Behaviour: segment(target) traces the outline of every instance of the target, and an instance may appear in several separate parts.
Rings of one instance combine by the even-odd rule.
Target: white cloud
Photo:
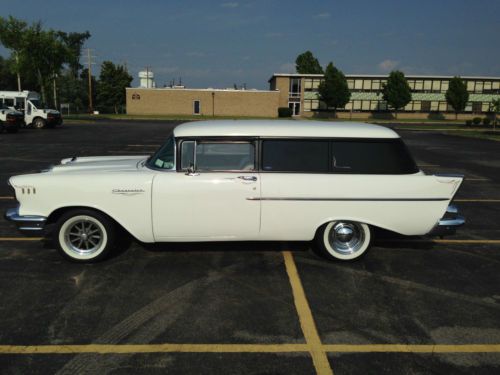
[[[221,7],[226,8],[236,8],[240,5],[239,4],[238,2],[227,2],[220,4]]]
[[[296,67],[294,63],[288,62],[289,63],[285,63],[279,66],[279,73],[295,73]]]
[[[331,17],[331,14],[327,12],[324,12],[314,15],[314,18],[319,19],[326,19]]]
[[[394,69],[395,68],[399,65],[399,61],[392,60],[390,59],[386,59],[378,64],[379,71],[380,70],[384,72],[388,72]]]

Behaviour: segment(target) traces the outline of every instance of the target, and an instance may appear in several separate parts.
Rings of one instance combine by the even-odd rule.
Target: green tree
[[[97,97],[98,107],[105,111],[114,111],[114,113],[119,113],[119,111],[125,104],[125,88],[130,86],[133,79],[123,65],[116,65],[109,61],[104,61],[101,66],[101,70],[97,88]]]
[[[493,113],[494,118],[493,121],[493,126],[495,131],[496,131],[497,117],[497,113],[499,113],[500,111],[500,99],[493,99],[491,103],[491,110]]]
[[[26,47],[24,37],[28,27],[27,23],[10,16],[7,19],[0,17],[0,43],[6,48],[12,51],[14,63],[11,66],[13,71],[17,77],[17,88],[19,92],[22,89],[21,82],[21,73],[24,61],[28,56],[28,51]]]
[[[0,55],[0,90],[17,90],[17,86],[16,75],[12,71],[12,65],[14,62],[10,59],[5,59]]]
[[[67,62],[70,70],[74,77],[78,77],[79,71],[83,68],[80,62],[81,54],[84,43],[90,38],[91,35],[88,30],[82,33],[74,32],[66,33],[58,30],[57,35],[59,38],[65,45],[68,51]]]
[[[389,75],[387,83],[383,85],[382,92],[383,98],[388,104],[390,106],[395,109],[395,113],[396,119],[398,110],[402,108],[408,104],[411,100],[411,90],[403,72],[399,71],[392,71]]]
[[[296,63],[296,69],[297,73],[304,74],[323,74],[323,70],[318,60],[314,56],[311,51],[307,51],[297,56],[295,63]]]
[[[343,73],[334,66],[331,61],[326,68],[325,73],[325,77],[319,86],[318,91],[321,100],[326,104],[327,108],[333,108],[334,112],[338,108],[343,108],[349,101],[351,96],[346,79]]]
[[[449,87],[445,95],[447,103],[454,109],[455,113],[455,117],[457,120],[458,113],[464,110],[469,99],[469,94],[465,82],[459,77],[456,76],[451,79],[449,83]]]

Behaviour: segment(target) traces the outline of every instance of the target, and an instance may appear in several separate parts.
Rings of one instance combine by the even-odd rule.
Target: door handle
[[[246,181],[257,181],[257,177],[255,176],[238,176],[238,180],[239,179]]]

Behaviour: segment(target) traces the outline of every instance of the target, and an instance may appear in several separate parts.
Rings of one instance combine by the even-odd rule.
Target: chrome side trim
[[[254,201],[394,201],[398,202],[415,201],[446,201],[450,198],[314,198],[292,197],[248,197],[247,200]]]

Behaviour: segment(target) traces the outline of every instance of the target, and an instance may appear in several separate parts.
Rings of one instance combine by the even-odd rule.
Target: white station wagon
[[[23,233],[38,234],[49,232],[61,254],[72,261],[91,262],[104,258],[114,247],[122,229],[146,244],[155,242],[289,240],[308,241],[313,240],[324,255],[332,259],[349,260],[361,256],[369,248],[374,227],[405,235],[446,234],[465,222],[450,202],[461,184],[464,176],[450,175],[426,175],[420,171],[397,133],[387,128],[369,124],[302,121],[261,121],[206,121],[186,123],[175,128],[172,135],[154,155],[136,156],[75,157],[62,160],[60,164],[38,173],[11,177],[9,182],[20,205],[7,211],[4,217],[14,222]]]

